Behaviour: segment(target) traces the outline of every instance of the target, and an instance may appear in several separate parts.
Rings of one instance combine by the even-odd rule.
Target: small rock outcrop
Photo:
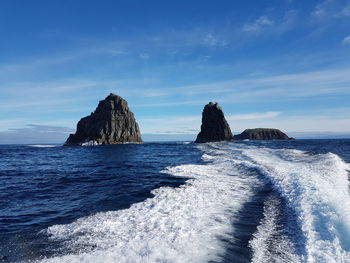
[[[132,143],[141,143],[142,141],[140,131],[137,123],[132,112],[129,109],[127,101],[117,95],[111,93],[105,99],[100,101],[95,111],[88,116],[81,119],[77,125],[77,129],[75,134],[70,134],[64,145],[68,146],[85,145],[100,145],[109,144]]]
[[[234,140],[290,140],[294,138],[289,137],[284,133],[281,131],[277,129],[265,128],[257,128],[255,129],[248,129],[244,130],[241,134],[237,135],[234,136]]]
[[[202,113],[202,119],[201,130],[196,139],[196,143],[214,142],[221,141],[229,141],[233,139],[233,136],[230,128],[224,116],[222,109],[215,103],[210,102],[209,104],[205,105],[204,109]]]

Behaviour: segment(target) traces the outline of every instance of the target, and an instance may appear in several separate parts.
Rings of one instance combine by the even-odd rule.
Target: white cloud
[[[28,124],[23,128],[17,128],[11,129],[4,131],[0,131],[0,144],[8,143],[9,144],[14,143],[18,144],[41,143],[62,143],[66,140],[69,133],[74,132],[74,130],[70,128],[58,126],[40,125],[32,124]]]
[[[225,46],[229,43],[227,41],[223,40],[218,37],[213,35],[214,34],[208,33],[203,38],[203,43],[204,45],[213,46]]]
[[[150,57],[150,55],[146,53],[143,53],[139,54],[139,57],[144,60],[148,60]]]
[[[325,0],[323,1],[317,5],[315,7],[311,13],[311,17],[315,19],[320,19],[325,20],[335,18],[339,18],[350,17],[350,5],[347,1],[329,0]]]
[[[269,16],[263,15],[258,18],[254,21],[243,25],[242,30],[245,32],[256,35],[265,34],[273,34],[275,35],[282,34],[294,28],[298,24],[298,20],[299,12],[294,9],[290,9],[283,13],[276,14],[274,15],[270,14]]]
[[[260,113],[242,114],[235,114],[227,116],[226,119],[229,120],[233,121],[238,120],[248,120],[259,119],[263,119],[274,118],[281,114],[281,112],[266,112],[264,113]]]
[[[335,112],[332,110],[326,110],[321,112],[317,111],[305,113],[298,113],[286,115],[279,112],[266,112],[258,113],[236,114],[227,114],[226,117],[234,134],[237,134],[248,128],[277,128],[288,133],[289,132],[308,132],[308,134],[337,132],[338,133],[350,133],[350,117],[348,107]],[[197,116],[184,116],[166,117],[150,119],[140,119],[139,122],[142,132],[154,134],[196,134],[200,131],[201,117],[199,113]]]
[[[271,25],[274,24],[274,21],[269,18],[265,15],[263,15],[254,21],[254,22],[243,25],[242,30],[248,32],[258,32],[262,30],[266,27]]]
[[[344,16],[350,16],[350,5],[349,5],[345,7],[344,7],[341,12],[341,15]]]
[[[265,97],[269,97],[269,99],[297,98],[331,94],[350,94],[349,86],[350,80],[350,69],[339,69],[337,70],[327,70],[302,73],[288,74],[283,74],[274,76],[258,77],[250,77],[242,79],[237,79],[217,82],[198,84],[172,88],[168,90],[169,95],[174,95],[197,96],[201,94],[215,95],[219,102],[225,101],[230,102],[246,100],[253,101]],[[203,102],[203,100],[196,100],[191,103],[198,103]],[[158,106],[167,106],[162,104]],[[183,100],[180,104],[184,104]]]
[[[146,118],[142,119],[142,122],[148,123],[152,123],[171,124],[179,124],[190,123],[194,121],[199,121],[201,120],[201,116],[200,115],[198,116],[175,116],[171,117],[153,118]]]
[[[109,54],[113,56],[125,55],[129,53],[128,52],[124,50],[116,48],[99,48],[101,49],[96,49],[96,53],[102,53]]]
[[[309,114],[310,115],[305,115],[283,116],[283,118],[270,119],[264,120],[245,121],[237,122],[230,122],[231,128],[233,127],[233,130],[240,132],[248,128],[277,128],[288,133],[289,132],[311,132],[309,133],[318,132],[350,132],[350,118],[340,119],[336,118],[332,116],[324,116]]]
[[[60,113],[60,108],[64,110],[76,107],[77,102],[89,99],[93,102],[111,92],[116,92],[127,99],[136,98],[130,101],[132,107],[166,107],[182,105],[203,105],[210,100],[216,100],[220,103],[232,103],[238,101],[254,101],[263,98],[269,98],[269,100],[281,100],[286,99],[290,100],[305,97],[350,94],[350,69],[328,70],[260,77],[252,75],[245,78],[173,87],[169,85],[166,89],[163,82],[158,79],[134,79],[112,80],[73,79],[49,82],[22,82],[3,85],[1,88],[2,96],[7,96],[6,100],[0,105],[0,109],[6,110],[23,108],[31,106],[40,107],[50,105],[50,110],[56,109]],[[146,98],[153,98],[152,102]],[[68,99],[66,94],[71,94]],[[165,99],[171,97],[171,101]],[[72,96],[77,93],[79,96]],[[85,96],[80,96],[84,92]]]
[[[344,38],[342,42],[342,43],[347,45],[350,44],[350,36],[348,36]]]
[[[29,120],[22,118],[14,118],[12,119],[4,119],[0,120],[0,132],[3,131],[7,131],[9,127],[14,128],[22,127],[25,122]]]
[[[190,134],[196,133],[199,131],[201,122],[201,113],[195,116],[179,116],[156,118],[148,118],[140,119],[139,123],[141,127],[146,133],[158,134],[169,134],[167,133],[176,134],[183,134],[181,133]],[[266,119],[271,119],[275,118],[281,114],[280,112],[265,112],[261,113],[234,114],[225,116],[228,121],[248,121]]]
[[[153,123],[180,124],[190,123],[192,122],[201,120],[201,116],[199,115],[197,116],[175,116],[171,117],[153,118],[146,118],[142,120],[142,122]],[[265,112],[261,113],[257,113],[237,114],[227,115],[226,118],[228,120],[245,120],[260,119],[273,118],[278,116],[282,113],[280,112]]]
[[[331,0],[326,0],[317,5],[315,7],[311,14],[311,16],[316,17],[326,17],[324,16],[328,15],[327,7],[334,1]]]

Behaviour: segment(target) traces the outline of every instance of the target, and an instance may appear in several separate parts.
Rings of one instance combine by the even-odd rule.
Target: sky
[[[276,128],[296,137],[350,137],[350,2],[346,0],[286,0],[264,1],[258,0],[214,1],[168,1],[50,0],[0,0],[0,143],[63,143],[69,133],[74,132],[79,119],[93,112],[99,102],[112,92],[126,99],[138,122],[145,140],[192,140],[200,130],[202,108],[210,101],[219,102],[235,135],[247,128],[265,127]]]

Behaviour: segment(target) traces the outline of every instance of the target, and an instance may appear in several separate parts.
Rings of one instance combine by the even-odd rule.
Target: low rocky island
[[[245,130],[240,134],[234,136],[234,140],[290,140],[294,138],[289,137],[284,133],[281,131],[277,129],[265,128],[258,128],[254,129],[247,129]]]
[[[231,130],[224,116],[224,114],[220,106],[216,103],[211,102],[205,106],[202,113],[202,119],[201,130],[196,139],[196,143],[214,142],[221,141],[232,141],[233,137]]]
[[[64,145],[67,146],[92,145],[117,144],[124,143],[141,143],[142,141],[140,130],[133,113],[129,109],[127,101],[117,95],[111,93],[105,99],[100,101],[95,111],[88,116],[81,119],[77,125],[77,129],[75,134],[70,134]]]

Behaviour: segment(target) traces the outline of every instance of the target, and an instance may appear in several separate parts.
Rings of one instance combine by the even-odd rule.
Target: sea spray
[[[245,149],[242,153],[251,158],[252,164],[259,168],[266,178],[271,181],[277,192],[286,200],[288,207],[296,213],[299,226],[306,240],[305,249],[305,261],[310,263],[317,262],[350,262],[350,203],[348,174],[346,170],[348,165],[341,160],[337,155],[331,153],[312,155],[302,151],[285,149],[279,150],[251,147]]]
[[[201,165],[182,165],[168,168],[163,172],[191,178],[186,184],[177,188],[163,187],[153,191],[154,197],[133,205],[128,209],[110,212],[100,213],[87,217],[82,218],[68,225],[55,225],[48,228],[47,233],[52,241],[63,242],[65,249],[72,251],[69,255],[59,256],[42,260],[46,262],[95,262],[99,261],[110,262],[197,262],[220,261],[220,256],[226,252],[221,240],[232,238],[232,221],[236,213],[241,209],[243,204],[253,195],[253,188],[260,184],[256,177],[248,177],[239,173],[227,157],[226,151],[215,149],[206,151],[202,158],[208,163]],[[208,148],[204,145],[203,151]]]

